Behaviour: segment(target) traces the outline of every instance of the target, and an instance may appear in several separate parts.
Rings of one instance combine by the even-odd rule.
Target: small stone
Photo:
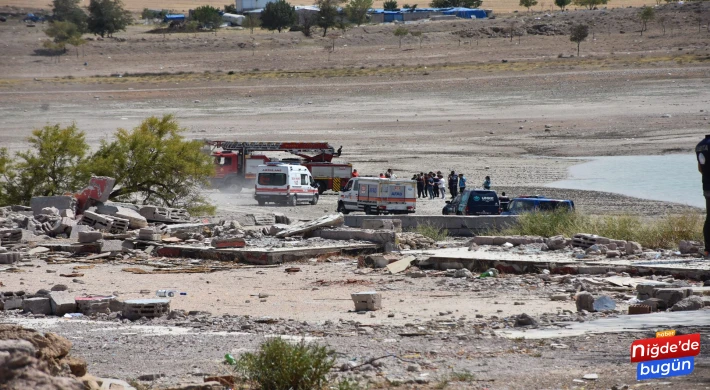
[[[63,284],[56,284],[58,285],[54,285],[51,289],[51,291],[66,291],[68,288],[69,287]]]
[[[576,295],[576,303],[577,311],[580,312],[584,310],[589,311],[589,312],[594,311],[594,298],[591,293],[585,291],[580,293]]]
[[[565,301],[569,299],[569,296],[565,294],[556,294],[554,295],[553,295],[549,298],[553,301]]]
[[[593,373],[591,374],[585,374],[583,377],[583,379],[588,380],[597,380],[598,378],[598,374]]]
[[[417,364],[411,364],[407,366],[407,371],[412,372],[417,372],[421,371],[421,367]]]
[[[395,316],[395,314],[393,313],[389,313],[388,316],[388,318],[394,318]]]
[[[522,313],[516,317],[514,326],[516,327],[527,326],[533,326],[537,325],[537,321],[532,317],[526,314],[527,313]]]

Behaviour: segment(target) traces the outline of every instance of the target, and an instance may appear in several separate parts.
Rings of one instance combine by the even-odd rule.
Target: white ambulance
[[[346,214],[357,211],[363,211],[367,214],[401,214],[414,213],[416,209],[416,181],[412,180],[366,177],[353,177],[341,192],[338,204],[337,211]]]
[[[264,205],[267,202],[273,202],[279,204],[286,204],[294,206],[298,203],[308,202],[312,205],[317,204],[319,195],[317,186],[309,170],[305,167],[298,164],[289,164],[281,162],[271,162],[257,167],[255,189],[255,198],[260,205]]]

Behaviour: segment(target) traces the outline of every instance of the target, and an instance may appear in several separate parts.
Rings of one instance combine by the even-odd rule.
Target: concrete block
[[[95,229],[100,230],[107,231],[112,228],[113,222],[113,218],[90,211],[86,210],[84,213],[80,222],[80,224],[91,226]]]
[[[241,226],[255,226],[256,224],[256,220],[254,215],[252,214],[240,214],[235,216],[235,220],[237,220]]]
[[[23,229],[0,229],[0,245],[15,243],[21,242],[23,238]]]
[[[653,293],[653,298],[657,298],[665,302],[667,307],[671,307],[685,298],[693,294],[691,289],[685,288],[662,288],[658,289],[655,289]]]
[[[33,298],[28,298],[23,300],[23,304],[22,309],[26,312],[30,312],[33,314],[43,314],[48,315],[52,313],[51,309],[50,298],[44,297],[37,297]]]
[[[123,250],[123,241],[121,240],[103,240],[101,244],[101,252],[122,252]]]
[[[121,218],[117,216],[115,216],[111,218],[113,219],[113,220],[111,225],[109,229],[109,232],[116,234],[120,234],[124,233],[128,230],[129,226],[129,220],[127,219]]]
[[[7,310],[22,309],[23,305],[23,300],[25,299],[25,295],[24,291],[14,292],[10,291],[6,292],[0,293],[0,310]]]
[[[7,252],[3,253],[0,253],[0,264],[13,264],[21,260],[22,254],[23,253],[17,252]]]
[[[78,241],[80,232],[91,232],[95,230],[89,226],[85,225],[75,224],[77,225],[72,226],[71,232],[69,237],[71,240]]]
[[[686,311],[699,310],[704,307],[704,303],[702,298],[698,296],[690,296],[678,302],[671,307],[669,311]]]
[[[647,281],[640,283],[636,286],[637,294],[637,298],[642,300],[654,297],[653,296],[654,289],[671,287],[669,283],[664,282],[654,281]]]
[[[58,316],[62,316],[68,313],[75,313],[77,308],[75,297],[71,294],[66,292],[60,291],[53,291],[49,294],[51,309],[51,313]]]
[[[356,311],[371,311],[380,310],[382,307],[381,298],[382,300],[381,294],[374,291],[364,292],[352,293],[351,296],[354,302]]]
[[[381,255],[369,255],[364,257],[364,263],[363,265],[367,267],[378,268],[383,268],[389,265],[389,259],[388,259]]]
[[[625,250],[627,255],[638,254],[643,252],[642,246],[639,243],[631,241],[628,241],[625,246]]]
[[[258,226],[269,226],[277,223],[276,218],[274,214],[256,214],[255,216],[254,214],[255,220],[255,224]]]
[[[477,244],[478,245],[493,245],[493,241],[494,237],[492,236],[477,236],[473,238],[473,243]]]
[[[102,239],[104,235],[100,232],[94,231],[89,231],[87,232],[79,232],[78,235],[78,242],[81,243],[90,243],[98,241]]]
[[[147,227],[148,225],[147,219],[138,212],[127,208],[119,207],[119,210],[115,214],[116,217],[128,220],[130,229],[138,229]]]
[[[123,305],[123,316],[131,320],[136,320],[142,317],[151,318],[156,318],[168,314],[170,311],[170,299],[136,299],[134,300],[126,300]]]
[[[30,202],[30,206],[34,215],[38,215],[42,213],[42,209],[49,207],[53,207],[59,210],[63,210],[67,209],[72,210],[76,210],[77,206],[77,200],[72,196],[43,196],[41,197],[35,197],[31,198]]]
[[[167,222],[171,223],[180,222],[185,222],[189,221],[190,217],[189,213],[186,210],[153,206],[145,206],[140,209],[140,215],[144,217],[149,221],[154,222]]]

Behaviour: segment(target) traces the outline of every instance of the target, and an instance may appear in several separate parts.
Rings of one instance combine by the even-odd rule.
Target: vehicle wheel
[[[364,211],[366,215],[372,215],[370,206],[365,206]]]
[[[312,201],[309,203],[312,205],[316,205],[318,203],[319,197],[318,195],[314,195]]]
[[[318,189],[318,193],[321,195],[326,191],[327,187],[327,183],[322,181],[317,181]]]
[[[344,202],[338,202],[338,206],[336,210],[336,211],[341,213],[345,215],[349,214],[349,210],[346,209],[343,203]]]
[[[225,180],[224,184],[218,189],[222,192],[229,193],[236,193],[241,192],[242,188],[242,186],[240,182],[236,178],[232,178],[232,179]]]
[[[296,195],[293,195],[289,197],[288,201],[288,205],[291,206],[296,206],[297,204],[297,199]]]
[[[264,206],[266,202],[264,200],[260,199],[258,201],[259,206]]]

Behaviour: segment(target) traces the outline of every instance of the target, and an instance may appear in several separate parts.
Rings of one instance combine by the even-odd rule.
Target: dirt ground
[[[420,171],[463,171],[474,184],[490,174],[496,189],[515,194],[540,193],[573,199],[580,210],[594,214],[629,213],[651,216],[689,210],[682,206],[594,192],[543,188],[544,184],[565,178],[567,167],[590,156],[689,153],[710,127],[710,36],[707,27],[710,3],[660,6],[657,13],[667,15],[666,34],[655,21],[641,37],[635,8],[516,16],[520,40],[499,32],[513,20],[422,22],[406,26],[426,33],[421,48],[415,37],[405,37],[401,49],[389,26],[357,26],[335,41],[335,53],[326,53],[327,37],[305,38],[300,32],[276,33],[221,30],[216,34],[148,34],[152,26],[132,26],[114,39],[94,40],[58,59],[40,52],[44,26],[26,27],[13,18],[0,26],[0,146],[22,151],[32,129],[48,124],[76,122],[93,147],[120,127],[131,128],[150,115],[174,114],[186,129],[186,137],[253,141],[322,140],[344,148],[341,160],[350,162],[363,174],[377,174],[390,167],[402,178]],[[130,379],[146,374],[165,374],[159,385],[192,381],[224,369],[219,362],[226,351],[237,354],[255,348],[266,334],[309,335],[335,347],[343,363],[391,353],[400,357],[384,363],[388,369],[357,373],[363,381],[385,377],[408,388],[438,386],[453,372],[472,371],[476,381],[449,383],[450,388],[528,389],[547,388],[603,388],[634,383],[634,367],[628,363],[628,347],[635,338],[650,337],[651,331],[573,337],[553,341],[573,347],[559,350],[548,342],[513,340],[476,333],[476,314],[490,325],[493,316],[508,317],[524,312],[537,317],[574,311],[574,302],[550,302],[548,287],[520,288],[528,276],[507,275],[492,295],[481,282],[439,282],[439,278],[412,279],[394,276],[354,274],[353,258],[329,263],[303,263],[301,273],[289,276],[280,269],[237,268],[204,275],[133,275],[127,279],[119,264],[100,264],[70,288],[77,293],[117,293],[120,298],[145,297],[140,291],[171,287],[187,290],[188,296],[173,299],[173,309],[208,311],[212,314],[140,324],[105,321],[69,322],[5,314],[0,320],[24,323],[35,328],[59,332],[75,342],[74,351],[89,361],[91,373]],[[326,194],[318,205],[290,208],[258,207],[248,192],[236,194],[209,193],[224,217],[241,212],[280,211],[296,219],[310,219],[335,210],[335,194]],[[57,275],[71,266],[50,266],[38,261],[23,274],[0,273],[4,289],[34,291],[63,282]],[[370,288],[387,290],[386,308],[372,317],[350,312],[349,293]],[[710,375],[704,348],[693,376],[635,384],[641,388],[706,388]],[[397,335],[400,328],[465,316],[464,327],[414,339]],[[570,24],[595,20],[595,35],[581,44],[581,58],[566,34]],[[439,214],[444,200],[419,201],[417,214]],[[262,315],[283,318],[277,325],[251,323]],[[593,371],[601,376],[598,382],[572,382]],[[328,282],[354,279],[356,287]],[[407,371],[409,364],[417,364],[423,371]],[[270,293],[265,302],[252,294]]]

